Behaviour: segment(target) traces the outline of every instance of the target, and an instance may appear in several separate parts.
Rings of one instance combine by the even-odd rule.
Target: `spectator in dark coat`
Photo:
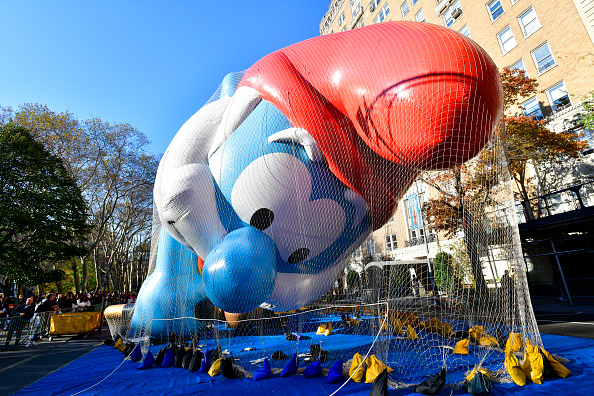
[[[33,297],[29,297],[24,304],[19,305],[12,310],[9,319],[7,336],[3,350],[7,350],[8,348],[14,332],[16,331],[16,335],[13,349],[16,348],[20,340],[23,328],[28,325],[29,321],[33,316],[34,312],[34,301]]]

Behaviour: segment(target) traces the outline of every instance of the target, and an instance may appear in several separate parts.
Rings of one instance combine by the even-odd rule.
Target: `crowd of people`
[[[90,293],[75,293],[71,291],[64,293],[57,293],[54,289],[49,292],[38,295],[19,295],[18,298],[13,296],[5,296],[0,292],[0,331],[6,332],[3,350],[9,349],[9,344],[15,334],[15,344],[13,348],[17,346],[24,328],[29,325],[29,321],[37,314],[35,323],[32,323],[33,330],[29,337],[31,341],[39,341],[44,335],[44,322],[50,317],[43,313],[51,312],[61,313],[70,312],[95,311],[101,310],[105,305],[127,303],[135,300],[137,295],[133,292],[129,293],[120,293],[116,292],[105,294],[100,290]]]

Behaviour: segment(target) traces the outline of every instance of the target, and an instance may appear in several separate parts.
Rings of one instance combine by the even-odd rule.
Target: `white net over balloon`
[[[527,288],[509,176],[499,130],[502,104],[501,84],[494,63],[476,43],[455,32],[434,25],[404,22],[380,24],[309,40],[268,55],[245,72],[229,74],[208,103],[183,125],[162,159],[155,186],[155,213],[150,273],[139,294],[128,337],[144,342],[145,350],[163,342],[214,351],[213,357],[230,356],[248,377],[268,358],[274,371],[282,369],[296,352],[301,368],[320,357],[326,371],[336,361],[343,358],[346,382],[352,358],[358,352],[364,362],[371,354],[394,370],[389,375],[391,386],[408,387],[445,368],[449,384],[460,384],[468,370],[483,366],[505,381],[503,349],[511,332],[541,346]],[[453,353],[460,341],[469,341],[468,354]],[[360,365],[370,371],[372,361]]]

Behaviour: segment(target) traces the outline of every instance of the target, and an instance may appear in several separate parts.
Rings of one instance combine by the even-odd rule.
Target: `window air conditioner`
[[[457,18],[462,14],[462,10],[459,8],[455,9],[452,13],[452,18],[456,19]]]

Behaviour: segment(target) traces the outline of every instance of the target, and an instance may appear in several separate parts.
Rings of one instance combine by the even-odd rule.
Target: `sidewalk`
[[[573,314],[582,313],[592,315],[594,315],[594,299],[590,298],[573,298],[574,305],[562,304],[561,300],[556,298],[540,297],[531,297],[532,304],[535,314],[542,313],[555,313],[560,314],[564,313],[567,314],[571,313]]]
[[[68,364],[96,348],[102,344],[102,339],[109,337],[109,330],[107,326],[103,326],[102,333],[95,333],[87,339],[74,339],[68,336],[54,338],[51,342],[44,339],[27,348],[22,347],[15,350],[0,352],[0,396],[8,396]],[[93,370],[93,367],[80,367],[80,372],[82,376],[86,371]]]

